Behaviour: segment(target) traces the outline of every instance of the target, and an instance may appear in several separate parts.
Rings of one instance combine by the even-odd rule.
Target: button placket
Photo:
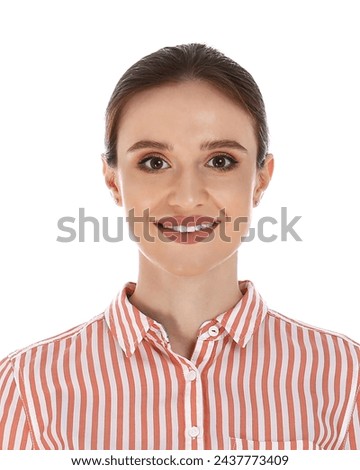
[[[202,384],[200,378],[199,370],[193,364],[188,366],[187,370],[184,370],[185,388],[184,400],[185,402],[185,417],[186,427],[185,432],[187,437],[186,442],[186,449],[191,449],[193,445],[194,440],[197,440],[197,446],[202,447],[202,434],[203,412],[203,399]]]

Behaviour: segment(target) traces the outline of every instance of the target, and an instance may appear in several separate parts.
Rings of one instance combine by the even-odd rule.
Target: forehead
[[[256,151],[256,139],[252,117],[235,101],[209,83],[194,80],[177,83],[166,84],[137,93],[127,102],[122,111],[118,131],[118,146],[126,145],[132,140],[142,138],[164,138],[176,141],[185,137],[190,142],[194,139],[194,143],[200,139],[241,139],[250,151]]]

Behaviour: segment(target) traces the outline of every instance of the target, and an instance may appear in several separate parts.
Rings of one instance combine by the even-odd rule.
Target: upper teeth
[[[180,225],[178,226],[165,227],[167,228],[171,228],[169,229],[180,232],[188,232],[186,233],[192,232],[199,231],[202,229],[210,228],[215,224],[213,223],[202,223],[202,224],[195,226],[188,227]]]

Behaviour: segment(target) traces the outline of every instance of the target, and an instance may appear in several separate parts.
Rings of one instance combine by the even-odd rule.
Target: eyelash
[[[155,158],[159,160],[161,160],[168,164],[165,159],[157,155],[151,155],[146,157],[139,162],[138,161],[138,166],[144,171],[151,173],[159,172],[160,171],[165,169],[167,168],[154,169],[147,167],[145,164]],[[228,155],[224,153],[220,153],[211,157],[210,161],[218,157],[224,157],[230,162],[229,166],[216,168],[217,167],[211,167],[218,171],[229,171],[233,169],[237,166],[239,162],[238,163],[235,159]]]

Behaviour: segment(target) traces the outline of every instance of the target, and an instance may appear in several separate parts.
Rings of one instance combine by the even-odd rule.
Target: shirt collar
[[[237,344],[244,348],[257,330],[265,317],[268,309],[266,304],[252,282],[248,280],[244,281],[238,281],[239,288],[243,295],[242,297],[232,308],[216,317],[216,321],[222,325]]]
[[[127,357],[131,356],[153,325],[155,325],[163,331],[163,327],[158,323],[138,310],[129,300],[136,287],[136,283],[129,282],[124,285],[123,289],[119,292],[105,311],[105,318],[112,335],[116,338]],[[259,327],[267,312],[267,306],[251,281],[245,281],[239,281],[239,288],[243,295],[241,299],[230,309],[214,318],[211,323],[218,323],[223,326],[237,344],[244,348],[248,342]]]
[[[129,298],[134,292],[137,284],[133,282],[128,282],[116,296],[105,311],[105,318],[112,334],[116,338],[127,357],[132,355],[148,331],[155,321],[138,310],[135,306],[130,303]]]

